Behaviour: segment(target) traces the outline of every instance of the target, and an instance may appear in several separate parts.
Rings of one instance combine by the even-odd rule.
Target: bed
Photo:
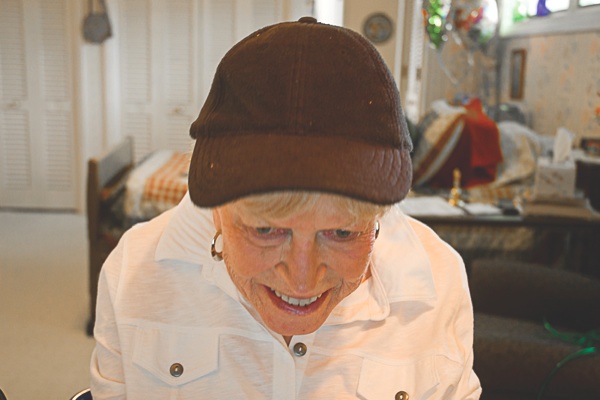
[[[90,318],[87,329],[88,334],[92,335],[95,317],[97,287],[100,270],[109,253],[113,250],[123,233],[136,223],[146,221],[175,206],[187,192],[187,174],[189,163],[189,154],[167,150],[156,151],[138,163],[134,163],[133,139],[129,137],[98,156],[88,160],[87,187],[87,210],[89,250],[89,274]]]

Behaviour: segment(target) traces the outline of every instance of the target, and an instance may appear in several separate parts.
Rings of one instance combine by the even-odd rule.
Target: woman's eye
[[[336,232],[335,233],[338,238],[345,239],[351,236],[352,232],[347,230],[339,229],[334,231]]]
[[[334,230],[329,230],[324,232],[325,236],[335,240],[342,241],[351,240],[359,236],[359,232],[355,232],[343,229],[336,229]]]
[[[255,228],[257,233],[260,235],[268,235],[273,229],[270,227],[257,227],[259,228]]]
[[[286,235],[287,234],[287,230],[285,229],[269,227],[258,227],[254,228],[255,235],[259,238],[264,239],[270,239],[279,238]]]

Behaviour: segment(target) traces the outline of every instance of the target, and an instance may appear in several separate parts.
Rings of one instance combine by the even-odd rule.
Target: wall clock
[[[363,34],[372,42],[377,44],[382,43],[386,41],[391,37],[393,30],[393,23],[391,19],[386,15],[382,13],[377,13],[369,16],[366,20],[363,26]]]

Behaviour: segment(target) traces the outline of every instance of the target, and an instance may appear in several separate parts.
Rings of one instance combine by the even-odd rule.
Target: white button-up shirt
[[[403,390],[413,400],[436,399],[478,399],[482,388],[472,369],[473,315],[463,262],[455,251],[439,239],[432,230],[395,209],[380,221],[381,230],[373,252],[371,277],[334,309],[323,326],[311,334],[294,336],[289,344],[261,323],[258,315],[239,293],[232,282],[223,263],[214,261],[209,250],[215,230],[210,210],[195,207],[187,195],[178,206],[149,222],[137,225],[126,233],[105,264],[100,277],[95,336],[97,343],[91,361],[93,399],[278,399],[392,399]]]

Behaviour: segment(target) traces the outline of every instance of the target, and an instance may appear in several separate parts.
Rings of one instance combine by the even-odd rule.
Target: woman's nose
[[[284,257],[284,261],[287,267],[286,273],[289,281],[290,287],[298,291],[298,294],[306,293],[308,295],[314,295],[314,289],[323,277],[325,273],[326,266],[322,257],[322,253],[318,244],[311,240],[293,240],[289,248]]]

